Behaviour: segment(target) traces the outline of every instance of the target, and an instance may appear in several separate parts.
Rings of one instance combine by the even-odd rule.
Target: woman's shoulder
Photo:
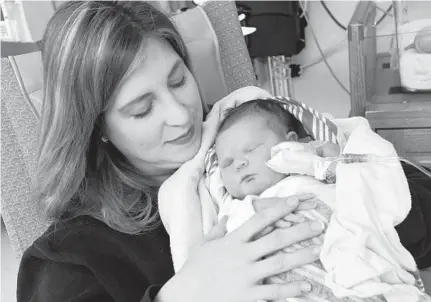
[[[32,244],[40,247],[42,244],[49,243],[51,248],[58,248],[68,242],[78,240],[76,239],[84,240],[88,238],[95,239],[99,238],[101,234],[107,234],[114,235],[115,231],[101,221],[91,216],[84,215],[71,218],[65,218],[52,222],[48,229]]]
[[[59,236],[67,238],[72,237],[77,235],[86,236],[93,236],[98,234],[98,232],[109,232],[115,231],[106,224],[100,220],[88,215],[79,215],[81,216],[69,217],[64,217],[56,221],[52,222],[48,229],[40,236],[38,240],[45,240],[56,241]],[[87,231],[92,230],[91,233]]]

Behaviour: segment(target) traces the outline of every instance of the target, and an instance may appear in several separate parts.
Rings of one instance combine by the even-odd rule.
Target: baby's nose
[[[240,170],[248,165],[248,163],[247,159],[243,158],[245,159],[237,159],[235,162],[235,167],[237,171]]]

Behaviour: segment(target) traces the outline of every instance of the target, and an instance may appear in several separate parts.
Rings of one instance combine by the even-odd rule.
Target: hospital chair
[[[19,48],[3,47],[1,62],[1,182],[1,212],[13,249],[19,259],[27,247],[40,235],[45,231],[48,225],[44,222],[37,206],[37,201],[32,198],[33,177],[35,170],[37,139],[37,128],[41,105],[42,71],[41,57],[36,44],[21,44]],[[179,14],[173,17],[186,43],[191,59],[191,69],[196,78],[203,100],[208,104],[212,104],[234,90],[249,85],[257,85],[254,72],[243,37],[234,1],[215,1]]]

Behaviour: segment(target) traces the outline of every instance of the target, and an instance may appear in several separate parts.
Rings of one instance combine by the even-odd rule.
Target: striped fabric
[[[315,140],[327,141],[333,143],[338,143],[337,136],[338,130],[334,123],[328,119],[323,115],[305,104],[286,97],[276,97],[273,99],[280,102],[286,110],[290,112],[297,120],[301,122],[304,128],[309,135]]]

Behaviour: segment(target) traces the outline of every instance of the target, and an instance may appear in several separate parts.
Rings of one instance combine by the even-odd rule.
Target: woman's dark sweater
[[[37,240],[33,244],[25,253],[21,261],[18,278],[17,297],[18,302],[30,301],[39,302],[56,302],[77,301],[82,302],[115,301],[122,302],[153,301],[160,287],[174,275],[170,253],[168,235],[162,226],[151,232],[139,236],[123,234],[112,229],[96,219],[86,216],[76,218],[62,221],[50,227],[48,231]],[[404,166],[412,195],[412,209],[403,223],[396,227],[402,243],[412,254],[417,262],[419,268],[431,267],[431,180],[413,168]]]
[[[122,302],[153,301],[160,287],[174,275],[169,246],[169,238],[163,226],[143,235],[129,235],[114,230],[98,220],[88,216],[82,216],[76,218],[62,221],[52,226],[25,252],[21,262],[18,276],[17,295],[17,301],[52,302],[84,301],[95,302],[121,301]]]

